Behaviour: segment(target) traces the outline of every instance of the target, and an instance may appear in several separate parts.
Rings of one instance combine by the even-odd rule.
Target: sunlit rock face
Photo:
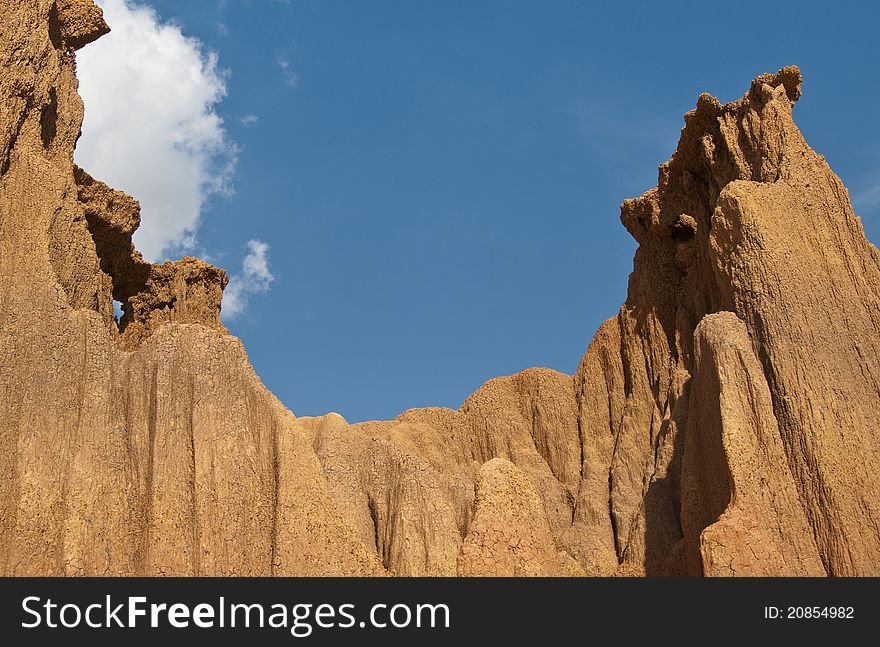
[[[742,99],[725,105],[705,94],[687,115],[677,151],[660,169],[657,187],[622,204],[622,222],[639,243],[626,302],[595,334],[574,376],[538,368],[488,381],[458,409],[413,409],[392,420],[350,425],[337,414],[298,419],[262,387],[240,343],[219,322],[226,273],[193,257],[159,265],[145,262],[130,240],[140,221],[139,204],[72,163],[83,115],[75,73],[75,52],[109,30],[91,0],[0,0],[0,474],[0,575],[880,575],[880,487],[875,477],[880,449],[880,254],[866,241],[842,183],[804,140],[791,115],[801,91],[801,73],[793,67],[756,78]]]

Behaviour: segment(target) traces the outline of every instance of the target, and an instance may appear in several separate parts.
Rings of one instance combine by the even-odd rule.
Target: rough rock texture
[[[825,573],[813,535],[798,496],[779,433],[769,388],[743,322],[732,313],[724,312],[705,316],[695,331],[694,372],[690,387],[689,408],[682,463],[681,523],[684,535],[682,548],[690,570],[708,575],[732,575],[755,576],[781,574],[815,576]]]
[[[71,161],[84,113],[76,84],[74,51],[108,31],[100,10],[90,0],[0,0],[0,475],[0,574],[557,575],[880,575],[880,437],[880,253],[866,241],[842,183],[804,141],[791,116],[802,85],[796,67],[757,77],[743,99],[724,105],[705,93],[686,117],[678,149],[660,169],[657,188],[623,203],[620,218],[639,244],[625,304],[597,331],[574,376],[538,368],[488,381],[457,410],[435,408],[407,411],[394,420],[349,425],[340,415],[298,419],[261,386],[239,341],[227,334],[219,319],[225,272],[191,257],[159,265],[145,262],[130,240],[140,221],[138,202],[93,178]],[[112,300],[122,302],[123,317],[114,319]]]
[[[458,574],[464,576],[557,576],[563,574],[572,558],[565,553],[558,554],[542,502],[531,479],[508,460],[495,458],[481,465],[476,481],[476,496],[474,518],[458,557]]]
[[[109,28],[104,21],[101,9],[91,0],[57,0],[55,14],[50,8],[49,19],[49,25],[50,33],[54,32],[56,39],[56,45],[59,41],[64,46],[77,50],[109,32]]]

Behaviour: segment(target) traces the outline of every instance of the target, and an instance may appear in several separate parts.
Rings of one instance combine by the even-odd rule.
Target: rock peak
[[[74,50],[78,50],[102,36],[109,33],[110,29],[104,20],[102,9],[91,0],[56,0],[50,5],[48,18],[50,35],[52,35],[53,44],[60,49],[70,48]]]

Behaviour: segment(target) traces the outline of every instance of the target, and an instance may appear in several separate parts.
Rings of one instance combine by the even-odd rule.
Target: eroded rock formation
[[[489,381],[456,411],[440,408],[407,411],[394,420],[350,425],[338,415],[298,419],[261,386],[238,339],[229,336],[218,319],[226,274],[194,257],[160,265],[145,262],[130,240],[140,221],[139,204],[72,164],[83,115],[75,74],[75,51],[109,30],[92,0],[0,0],[0,485],[0,574],[409,575],[607,575],[658,574],[727,575],[880,575],[880,487],[878,481],[880,386],[880,254],[866,240],[840,180],[805,142],[791,118],[802,80],[796,67],[757,77],[743,99],[724,105],[705,93],[686,117],[678,149],[660,169],[658,187],[622,205],[622,221],[639,243],[626,302],[596,333],[574,377],[539,368]],[[122,302],[123,318],[114,319],[112,300]]]

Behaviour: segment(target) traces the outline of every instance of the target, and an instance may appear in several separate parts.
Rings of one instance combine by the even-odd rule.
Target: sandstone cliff
[[[866,241],[842,183],[804,140],[791,117],[802,86],[796,67],[756,78],[743,99],[724,105],[705,93],[686,117],[678,149],[660,169],[658,187],[622,205],[622,222],[639,243],[626,301],[619,313],[600,327],[573,377],[539,368],[489,381],[458,409],[409,410],[392,421],[348,424],[338,415],[298,419],[261,386],[239,341],[227,334],[219,319],[225,273],[192,257],[161,265],[146,263],[130,242],[140,218],[137,202],[72,164],[83,115],[75,74],[75,51],[109,30],[92,0],[0,0],[0,468],[0,574],[355,575],[586,575],[641,574],[744,575],[880,575],[880,488],[874,475],[880,454],[880,253]],[[124,304],[120,321],[113,317],[112,299]]]

